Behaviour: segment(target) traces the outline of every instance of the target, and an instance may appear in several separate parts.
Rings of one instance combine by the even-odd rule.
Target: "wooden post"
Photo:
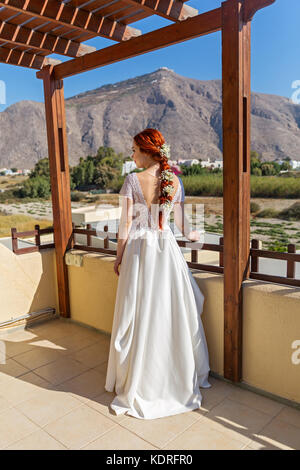
[[[224,377],[236,382],[240,381],[242,376],[242,282],[249,276],[250,234],[250,27],[251,23],[247,18],[244,22],[243,1],[239,0],[228,0],[222,3],[222,66],[223,80],[222,84],[223,102],[223,204],[224,230],[224,251],[223,255],[224,263]]]
[[[36,74],[38,78],[42,78],[44,86],[45,111],[47,130],[48,148],[51,186],[53,217],[54,238],[56,254],[57,278],[60,314],[64,317],[70,317],[70,305],[67,267],[64,260],[65,251],[71,248],[72,236],[72,229],[71,206],[69,170],[66,132],[65,109],[64,101],[63,80],[54,79],[53,66],[47,65]]]

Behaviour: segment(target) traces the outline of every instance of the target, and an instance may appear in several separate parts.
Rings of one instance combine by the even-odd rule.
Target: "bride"
[[[117,392],[110,405],[117,415],[125,413],[140,419],[156,419],[200,408],[202,397],[199,387],[211,388],[208,378],[210,369],[207,344],[201,319],[204,297],[191,273],[169,224],[170,211],[174,210],[174,221],[183,234],[191,241],[197,241],[200,234],[196,231],[190,231],[189,223],[184,213],[184,191],[181,181],[170,168],[168,163],[169,147],[161,133],[157,129],[148,128],[133,137],[132,157],[137,167],[145,170],[128,174],[120,191],[122,198],[122,210],[118,234],[117,256],[114,267],[118,282],[105,386],[105,391]]]

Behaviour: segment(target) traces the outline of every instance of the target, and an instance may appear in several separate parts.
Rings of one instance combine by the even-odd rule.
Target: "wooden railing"
[[[42,229],[41,230],[39,225],[35,225],[35,229],[31,231],[17,232],[17,228],[11,228],[12,244],[12,249],[14,253],[18,255],[28,253],[39,251],[43,249],[50,248],[55,248],[55,243],[41,244],[41,235],[46,234],[53,233],[53,227]],[[24,237],[28,238],[29,237],[34,237],[34,245],[29,247],[18,248],[18,239]]]
[[[251,239],[250,258],[251,261],[249,278],[276,283],[296,286],[300,286],[300,279],[295,279],[296,263],[300,261],[300,253],[296,254],[296,246],[289,243],[287,252],[279,252],[261,249],[262,242],[257,239]],[[224,270],[223,254],[224,246],[224,238],[220,236],[219,244],[214,244],[194,242],[186,240],[177,240],[179,247],[191,248],[191,261],[186,261],[189,267],[195,269],[223,274]],[[110,239],[118,239],[118,233],[108,232],[108,225],[104,226],[103,231],[95,230],[91,228],[91,224],[87,224],[87,228],[77,228],[73,222],[73,227],[72,248],[85,251],[105,253],[112,255],[116,255],[117,251],[109,248]],[[42,249],[54,247],[54,243],[41,245],[40,242],[40,235],[44,233],[52,233],[54,228],[46,229],[40,229],[37,224],[34,231],[30,232],[17,232],[15,228],[11,229],[12,233],[12,244],[14,253],[19,254],[35,251]],[[259,258],[265,258],[282,260],[286,261],[286,276],[279,276],[259,273]],[[219,252],[219,261],[218,265],[203,264],[198,262],[198,258],[199,250],[214,251]],[[35,236],[36,246],[19,249],[17,245],[17,238],[24,236]],[[92,246],[92,236],[99,237],[103,237],[103,248]],[[76,243],[76,234],[86,235],[86,244],[80,244]]]

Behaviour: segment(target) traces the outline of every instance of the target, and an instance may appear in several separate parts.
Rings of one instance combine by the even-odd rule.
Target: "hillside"
[[[181,76],[163,67],[153,72],[111,85],[106,85],[66,99],[67,128],[70,165],[75,165],[81,156],[93,155],[101,145],[112,146],[117,152],[123,152],[125,156],[129,154],[133,135],[147,126],[160,129],[171,146],[171,158],[205,158],[209,157],[213,160],[222,158],[222,133],[221,80],[201,81]],[[252,123],[251,148],[261,153],[266,160],[288,156],[295,160],[300,160],[300,105],[293,104],[289,99],[280,96],[252,93]],[[0,113],[0,167],[32,168],[39,159],[47,156],[47,146],[46,129],[43,103],[25,100],[10,106]]]

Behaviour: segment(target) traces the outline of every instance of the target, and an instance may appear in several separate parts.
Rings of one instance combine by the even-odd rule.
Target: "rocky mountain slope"
[[[100,87],[66,99],[67,128],[70,165],[75,165],[81,156],[93,155],[101,145],[112,146],[117,152],[123,152],[126,157],[130,152],[133,135],[146,127],[154,127],[160,129],[171,146],[171,159],[203,158],[222,159],[222,123],[221,80],[202,81],[184,77],[166,68],[162,68],[153,72],[117,83]],[[288,98],[258,93],[252,93],[252,119],[251,148],[261,153],[266,160],[288,156],[300,161],[300,105],[293,104]],[[47,146],[46,129],[43,103],[24,100],[10,106],[0,113],[0,167],[32,168],[39,159],[47,156]]]

